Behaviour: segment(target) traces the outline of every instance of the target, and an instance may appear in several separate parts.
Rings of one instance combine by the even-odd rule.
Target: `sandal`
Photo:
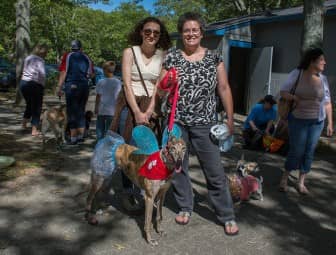
[[[32,137],[41,137],[42,135],[42,133],[38,131],[36,132],[31,134]]]
[[[231,236],[233,236],[238,235],[239,231],[237,224],[234,219],[229,221],[225,222],[224,230],[226,235]],[[237,230],[233,232],[232,233],[232,229],[233,229],[236,228]]]
[[[175,218],[175,222],[180,225],[186,225],[188,224],[190,220],[191,214],[190,212],[186,212],[180,211]]]
[[[310,194],[309,190],[304,186],[306,185],[302,185],[298,184],[297,185],[296,187],[298,192],[302,195],[308,195]]]

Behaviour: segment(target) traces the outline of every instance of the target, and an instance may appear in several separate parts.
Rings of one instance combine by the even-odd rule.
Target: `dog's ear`
[[[177,140],[175,136],[174,135],[170,135],[168,141],[169,145],[171,143],[176,143],[176,139]]]

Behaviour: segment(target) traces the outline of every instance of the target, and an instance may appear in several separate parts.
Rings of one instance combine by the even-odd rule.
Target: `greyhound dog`
[[[95,199],[98,192],[103,190],[104,183],[112,174],[117,168],[121,169],[132,182],[140,188],[144,190],[145,210],[145,221],[144,228],[146,241],[152,245],[158,245],[157,241],[151,237],[153,207],[155,206],[157,210],[155,229],[161,235],[165,232],[161,229],[162,215],[162,208],[167,190],[169,189],[173,172],[178,173],[182,170],[182,163],[186,150],[186,145],[183,140],[172,135],[168,138],[167,143],[159,150],[149,155],[142,154],[137,147],[126,144],[120,136],[113,132],[109,131],[106,137],[101,140],[96,146],[91,163],[92,169],[90,190],[87,199],[86,212],[85,216],[89,224],[96,225],[98,222],[95,216]],[[160,172],[163,168],[166,169],[164,173]]]
[[[61,149],[62,146],[65,140],[65,134],[67,122],[66,105],[59,105],[61,106],[56,106],[51,108],[44,111],[42,118],[41,130],[42,132],[43,145],[45,145],[46,139],[46,135],[47,131],[51,128],[56,138],[57,149]]]

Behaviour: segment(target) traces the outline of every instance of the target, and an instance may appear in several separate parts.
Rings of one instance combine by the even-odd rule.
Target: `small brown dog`
[[[64,105],[59,105],[61,106],[56,106],[51,108],[44,111],[42,118],[41,130],[42,134],[43,144],[44,146],[46,142],[46,134],[49,129],[51,129],[52,130],[54,134],[56,139],[57,149],[61,149],[62,146],[65,140],[65,133],[67,122],[66,106]]]
[[[164,232],[160,225],[162,221],[162,208],[166,193],[171,183],[171,178],[174,171],[177,173],[182,170],[182,163],[186,150],[186,143],[180,138],[170,136],[166,145],[158,152],[148,155],[136,153],[137,147],[122,143],[116,143],[111,135],[107,135],[104,141],[98,142],[91,162],[97,162],[92,164],[91,187],[87,199],[86,214],[86,218],[89,224],[96,225],[98,222],[95,216],[95,200],[97,193],[103,189],[104,183],[112,174],[116,168],[120,168],[134,184],[145,191],[144,200],[145,198],[145,223],[144,228],[147,242],[152,245],[156,245],[159,243],[151,237],[152,223],[152,217],[154,205],[156,205],[157,211],[155,229],[161,236]],[[143,170],[155,175],[160,171],[155,166],[165,167],[167,173],[164,178],[154,179],[143,175]],[[115,163],[109,163],[115,159]],[[143,166],[147,166],[146,170],[144,170]],[[152,158],[155,153],[156,158]]]
[[[250,175],[259,171],[259,167],[257,162],[252,162],[244,160],[244,154],[242,154],[241,159],[237,161],[236,169],[236,173],[226,174],[233,202],[236,204],[240,203],[242,201],[247,201],[250,197],[259,200],[263,200],[262,187],[263,178],[261,177],[258,178]]]

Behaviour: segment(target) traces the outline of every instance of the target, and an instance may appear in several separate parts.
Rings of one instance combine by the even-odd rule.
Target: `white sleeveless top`
[[[163,59],[163,50],[157,49],[150,62],[147,66],[143,60],[141,51],[140,46],[133,46],[136,58],[138,64],[144,80],[147,89],[150,97],[152,96],[154,89],[155,83],[160,75]],[[135,96],[147,96],[146,92],[143,87],[136,64],[134,61],[131,70],[132,88]]]

